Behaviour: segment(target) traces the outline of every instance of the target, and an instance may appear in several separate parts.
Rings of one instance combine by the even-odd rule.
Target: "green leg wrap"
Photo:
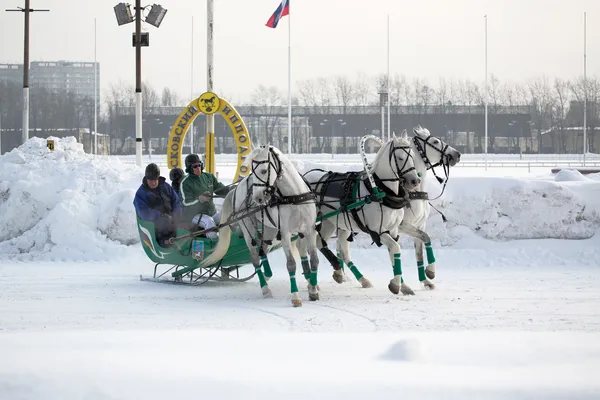
[[[357,280],[360,280],[363,276],[362,274],[354,264],[351,260],[348,264],[348,266],[353,274]]]
[[[267,286],[267,282],[265,278],[262,270],[260,266],[260,265],[257,267],[255,267],[255,270],[259,279],[259,282],[262,289],[265,286]]]
[[[317,286],[317,271],[311,270],[310,279],[310,285],[311,285],[315,287]]]
[[[401,253],[394,253],[394,259],[393,272],[394,276],[398,275],[402,275],[401,258]]]
[[[426,280],[425,270],[423,261],[419,261],[417,262],[418,270],[418,277],[420,282],[422,282]]]
[[[298,292],[298,287],[296,281],[295,272],[291,273],[289,273],[290,278],[291,292],[291,293],[295,293]]]
[[[271,271],[270,265],[266,256],[260,258],[261,264],[264,270],[264,275],[269,278],[273,276],[272,269]]]
[[[307,256],[302,256],[301,259],[301,263],[303,271],[303,274],[306,280],[309,280],[310,278],[310,268],[309,261]]]
[[[434,256],[431,242],[427,242],[426,244],[425,242],[425,247],[427,258],[427,260],[428,264],[432,264],[436,261]]]
[[[338,261],[340,264],[342,271],[344,271],[344,262],[342,258],[340,256],[339,251],[337,254]]]

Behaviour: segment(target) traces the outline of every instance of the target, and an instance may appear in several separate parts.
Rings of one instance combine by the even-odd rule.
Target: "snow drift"
[[[98,157],[84,153],[82,145],[73,138],[55,139],[55,151],[48,150],[44,139],[32,138],[23,145],[0,157],[0,256],[19,260],[92,259],[105,260],[139,242],[132,201],[143,175],[143,169],[110,157]],[[447,218],[448,222],[444,223],[439,213],[432,210],[427,230],[437,244],[451,245],[468,233],[495,240],[546,238],[579,239],[591,237],[600,225],[600,177],[592,175],[584,176],[575,171],[563,170],[559,174],[535,178],[496,178],[476,176],[451,178],[443,195],[432,202]],[[334,166],[303,161],[296,164],[301,173],[313,168],[338,171],[361,170],[361,164]],[[440,194],[441,187],[430,175],[425,185],[433,199]],[[369,246],[371,241],[367,235],[358,236],[355,245]],[[225,183],[232,177],[220,176]],[[162,176],[168,176],[168,171],[162,171]]]

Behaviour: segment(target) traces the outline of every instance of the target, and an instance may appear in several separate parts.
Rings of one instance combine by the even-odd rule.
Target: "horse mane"
[[[251,161],[257,157],[262,153],[269,150],[267,149],[269,148],[262,146],[255,146],[250,153],[245,159],[242,165],[249,168],[251,164]]]
[[[416,134],[423,134],[427,136],[431,136],[431,134],[429,130],[419,125],[418,127],[413,128],[413,132]]]
[[[393,143],[397,147],[410,147],[410,142],[407,138],[401,137],[394,137],[384,144],[381,149],[377,152],[375,157],[372,163],[370,163],[370,168],[369,172],[374,173],[375,166],[379,164],[382,160],[380,159],[387,157],[389,153],[389,149]]]

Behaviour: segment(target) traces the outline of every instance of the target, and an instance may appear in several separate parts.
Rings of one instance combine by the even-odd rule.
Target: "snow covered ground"
[[[399,395],[411,398],[559,399],[600,398],[600,382],[595,378],[600,367],[600,176],[567,171],[557,174],[499,170],[454,169],[444,195],[433,202],[449,219],[445,224],[434,210],[429,222],[437,260],[436,291],[419,289],[414,253],[407,238],[402,240],[405,279],[417,293],[412,297],[393,296],[386,287],[392,273],[385,250],[370,245],[369,237],[360,237],[350,246],[355,262],[375,287],[363,290],[352,277],[340,286],[331,279],[331,267],[321,257],[320,273],[321,301],[311,303],[302,284],[303,308],[292,308],[289,302],[289,284],[281,250],[269,256],[276,276],[269,282],[275,298],[263,299],[256,279],[245,283],[210,283],[201,287],[186,287],[140,282],[139,274],[150,275],[153,265],[143,254],[134,224],[132,200],[144,170],[118,160],[86,155],[74,140],[57,140],[55,153],[48,153],[44,140],[33,138],[19,149],[0,157],[0,399],[157,399],[208,396],[239,399],[324,398],[339,396],[350,399]],[[233,167],[223,167],[219,174],[225,183],[233,176]],[[440,187],[432,180],[427,184],[433,196],[439,194]],[[318,165],[304,160],[298,168],[305,169]]]

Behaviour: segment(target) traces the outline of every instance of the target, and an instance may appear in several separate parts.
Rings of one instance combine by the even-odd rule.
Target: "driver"
[[[218,181],[216,177],[211,173],[203,171],[203,164],[197,154],[189,154],[185,159],[185,171],[187,174],[181,182],[180,190],[183,207],[183,218],[187,221],[191,221],[203,229],[211,228],[220,223],[220,212],[217,212],[213,199],[214,194],[224,195],[230,190],[225,185]],[[216,232],[211,232],[206,235],[212,237],[216,237]]]

